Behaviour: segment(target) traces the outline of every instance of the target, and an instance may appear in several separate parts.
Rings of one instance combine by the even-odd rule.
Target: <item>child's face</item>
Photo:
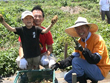
[[[26,27],[28,28],[32,28],[33,24],[33,17],[31,16],[27,16],[22,20]]]

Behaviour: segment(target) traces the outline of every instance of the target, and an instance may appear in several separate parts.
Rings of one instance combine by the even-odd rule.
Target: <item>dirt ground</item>
[[[55,73],[58,80],[58,83],[67,83],[64,79],[63,77],[65,77],[61,75],[63,75],[67,72],[63,72],[59,70],[60,71],[56,71]],[[110,83],[110,71],[109,73],[105,79],[101,81],[98,81],[98,83]],[[87,83],[90,83],[92,81],[88,80],[87,79]],[[78,81],[77,83],[79,83]],[[59,74],[60,74],[60,75],[59,76]]]
[[[72,7],[66,6],[65,7],[61,7],[60,9],[65,12],[67,12],[71,14],[78,14],[82,11],[85,11],[86,9],[79,6]]]
[[[56,83],[68,83],[63,79],[65,78],[63,78],[65,73],[67,72],[65,71],[63,71],[63,72],[59,70],[55,71],[55,77],[57,78],[58,82]],[[10,77],[4,78],[2,78],[0,79],[0,83],[14,83],[14,80],[16,76],[16,74]],[[100,83],[110,83],[110,71],[109,73],[105,79],[101,81],[97,82]],[[87,83],[90,83],[92,81],[88,80],[87,79]],[[78,81],[77,83],[79,83]]]

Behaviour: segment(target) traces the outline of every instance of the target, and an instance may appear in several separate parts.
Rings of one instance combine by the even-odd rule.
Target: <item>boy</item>
[[[45,29],[39,28],[41,27],[33,26],[33,23],[34,17],[32,13],[33,12],[28,11],[24,11],[21,16],[21,19],[25,25],[26,26],[21,27],[13,28],[5,22],[5,21],[2,15],[0,15],[0,21],[9,31],[13,31],[14,33],[19,35],[21,39],[22,43],[23,50],[24,54],[24,56],[20,61],[20,65],[18,66],[22,69],[31,69],[35,68],[33,69],[38,69],[39,67],[39,65],[38,65],[40,61],[40,55],[39,57],[40,53],[39,40],[38,41],[40,33],[47,33],[56,22],[57,21],[57,17],[53,19],[52,18],[51,25],[47,26],[49,27]]]

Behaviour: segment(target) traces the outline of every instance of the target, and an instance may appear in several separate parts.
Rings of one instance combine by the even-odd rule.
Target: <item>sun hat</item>
[[[34,19],[34,17],[31,11],[24,11],[21,16],[21,19],[23,19],[27,16],[32,16]]]
[[[97,25],[92,23],[88,23],[87,19],[82,17],[77,17],[79,18],[75,21],[75,25],[72,26],[66,29],[65,30],[66,33],[72,37],[79,37],[79,36],[76,31],[75,28],[76,27],[78,27],[83,25],[87,25],[91,28],[88,30],[92,33],[96,32],[98,30],[98,26]]]

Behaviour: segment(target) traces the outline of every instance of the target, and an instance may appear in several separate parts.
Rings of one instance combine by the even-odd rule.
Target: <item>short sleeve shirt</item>
[[[44,34],[40,34],[39,40],[39,44],[41,52],[42,53],[46,52],[47,51],[46,46],[47,45],[52,45],[53,44],[53,40],[51,32],[49,30],[49,32]],[[20,43],[21,41],[20,36],[18,40]],[[40,28],[44,29],[46,28],[42,27]]]
[[[22,44],[24,54],[24,58],[32,58],[40,55],[40,51],[39,40],[39,36],[42,30],[42,28],[37,27],[33,26],[31,29],[27,29],[25,26],[23,27],[16,28],[16,32],[17,30],[16,34],[18,34],[20,36]]]
[[[101,5],[101,10],[105,11],[109,11],[109,0],[100,0],[99,5]]]

